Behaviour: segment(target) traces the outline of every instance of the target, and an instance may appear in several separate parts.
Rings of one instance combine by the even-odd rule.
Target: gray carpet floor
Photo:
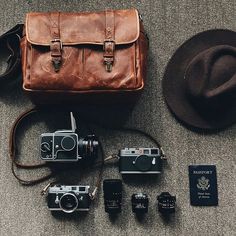
[[[95,117],[104,123],[108,122],[113,124],[139,128],[149,132],[160,141],[166,152],[168,160],[163,172],[157,179],[125,179],[123,183],[124,188],[123,207],[122,213],[116,218],[111,218],[104,212],[103,195],[100,191],[99,198],[92,206],[88,214],[53,216],[47,208],[45,198],[40,195],[40,191],[47,183],[42,183],[32,187],[27,187],[20,185],[11,173],[10,162],[8,152],[8,138],[11,125],[19,114],[33,105],[22,92],[19,85],[1,89],[0,102],[0,228],[0,236],[26,235],[24,236],[79,235],[193,235],[199,236],[214,235],[236,235],[236,194],[236,164],[235,159],[236,125],[215,134],[195,133],[185,128],[174,119],[167,108],[162,95],[161,82],[165,67],[172,54],[185,40],[197,33],[208,29],[221,28],[236,30],[236,2],[232,0],[173,0],[105,1],[89,0],[85,1],[71,0],[54,0],[50,1],[42,0],[28,1],[18,0],[0,0],[0,35],[16,24],[24,21],[25,12],[34,11],[91,11],[109,8],[118,9],[136,7],[142,13],[145,27],[150,39],[148,76],[144,93],[141,98],[135,106],[118,108],[106,107],[99,108],[95,107],[81,108],[76,117],[83,115],[89,117]],[[18,135],[20,157],[22,162],[39,162],[39,137],[41,133],[69,127],[68,113],[60,111],[41,115],[26,124]],[[189,164],[215,164],[217,168],[219,199],[219,205],[215,207],[194,207],[190,205],[189,195],[188,168]],[[121,148],[136,146],[153,146],[150,142],[142,137],[128,133],[116,132],[94,127],[104,143],[106,154],[111,154]],[[176,195],[178,208],[175,215],[168,221],[163,220],[156,208],[156,195],[163,191],[168,191]],[[131,211],[130,199],[132,194],[140,191],[147,193],[150,198],[150,204],[149,213],[142,219],[138,219]],[[77,171],[63,172],[61,178],[78,184],[93,184],[99,171],[88,171],[82,178]],[[122,178],[114,164],[105,167],[103,178]],[[20,171],[16,172],[23,178],[37,178],[48,170],[38,171]],[[1,72],[5,64],[1,55]],[[83,131],[83,122],[79,122],[79,126]]]

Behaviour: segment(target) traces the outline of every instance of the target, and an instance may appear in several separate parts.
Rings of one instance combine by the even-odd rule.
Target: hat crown
[[[224,128],[236,122],[236,32],[228,29],[214,29],[198,33],[183,43],[174,53],[167,65],[162,83],[163,87],[163,93],[168,106],[177,119],[189,127],[212,130]]]
[[[209,109],[215,111],[227,108],[225,107],[229,105],[229,103],[236,94],[236,48],[231,46],[223,45],[218,45],[220,46],[215,46],[201,52],[194,57],[187,67],[185,74],[186,90],[192,102],[200,108],[205,109]]]

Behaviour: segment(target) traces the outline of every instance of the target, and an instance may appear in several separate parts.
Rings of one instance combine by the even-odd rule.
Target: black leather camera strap
[[[2,86],[6,83],[10,82],[11,80],[15,79],[15,77],[19,75],[21,70],[21,56],[20,45],[20,41],[22,37],[23,29],[23,24],[19,24],[14,27],[2,35],[0,37],[0,48],[3,49],[7,49],[9,53],[9,55],[7,61],[7,65],[8,63],[6,70],[3,74],[0,75],[0,86]]]

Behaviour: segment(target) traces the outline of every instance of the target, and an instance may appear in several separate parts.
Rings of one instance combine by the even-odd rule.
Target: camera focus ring
[[[71,213],[75,211],[78,207],[78,203],[79,204],[77,196],[73,193],[72,193],[68,192],[70,193],[66,193],[60,198],[59,203],[59,205],[63,212],[64,211],[66,213]]]

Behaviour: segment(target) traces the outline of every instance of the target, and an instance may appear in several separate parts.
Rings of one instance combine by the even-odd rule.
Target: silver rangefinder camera
[[[58,185],[54,185],[56,186],[49,187],[47,199],[48,201],[48,206],[49,210],[54,211],[62,211],[66,213],[71,213],[75,211],[88,211],[90,206],[91,200],[89,193],[90,186],[74,186]]]

